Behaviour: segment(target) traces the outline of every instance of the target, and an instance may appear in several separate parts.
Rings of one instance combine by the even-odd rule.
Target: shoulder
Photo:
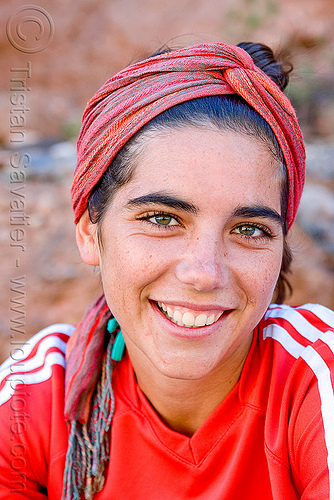
[[[269,347],[272,372],[271,384],[275,384],[271,404],[272,411],[270,423],[271,434],[267,444],[274,456],[281,457],[284,463],[290,464],[293,476],[297,485],[308,485],[305,491],[327,491],[328,481],[334,485],[334,435],[332,431],[334,408],[334,312],[323,306],[315,304],[306,304],[296,307],[272,304],[269,308],[261,324],[260,330],[264,342]],[[278,443],[276,432],[278,419],[281,423],[280,431],[287,441],[287,450],[283,452]]]
[[[258,358],[261,363],[257,380],[259,389],[256,393],[264,408],[267,404],[268,394],[275,394],[274,406],[278,412],[283,397],[289,396],[308,393],[312,385],[314,391],[319,395],[319,385],[325,386],[328,381],[328,374],[334,374],[334,313],[325,307],[314,304],[306,304],[296,307],[271,304],[258,326],[254,351],[260,358],[254,357],[254,364]],[[250,362],[249,367],[254,366]]]
[[[290,378],[290,382],[295,381],[295,392],[301,393],[302,386],[308,392],[313,387],[322,404],[331,405],[334,412],[334,390],[332,382],[334,375],[334,312],[323,306],[315,304],[306,304],[296,307],[272,304],[269,308],[260,327],[264,344],[268,343],[271,359],[276,361],[276,369],[278,378],[282,377],[283,372]]]
[[[316,304],[305,304],[300,306],[294,307],[283,305],[272,304],[268,309],[261,326],[262,334],[264,340],[270,338],[278,342],[289,354],[295,358],[303,357],[314,350],[318,350],[325,343],[334,354],[334,312],[323,306]]]
[[[334,434],[330,432],[333,424],[334,404],[334,312],[327,308],[316,304],[306,304],[298,307],[291,307],[284,305],[273,305],[268,309],[263,322],[263,338],[265,343],[271,339],[274,341],[277,361],[276,366],[278,380],[284,370],[283,366],[287,366],[287,377],[284,389],[285,395],[289,397],[290,407],[292,403],[300,410],[295,412],[296,418],[296,429],[299,420],[304,423],[298,427],[304,429],[318,422],[325,430],[327,444],[332,456],[331,460],[334,468]],[[330,442],[327,442],[327,436],[331,436]]]
[[[55,324],[44,329],[31,338],[25,344],[13,346],[10,357],[0,366],[0,406],[7,402],[12,396],[17,385],[21,385],[30,386],[42,383],[50,379],[53,372],[53,368],[59,366],[64,371],[66,363],[65,360],[66,346],[67,342],[76,327],[68,324]]]
[[[40,492],[41,488],[47,488],[50,475],[54,473],[56,467],[65,460],[68,435],[63,413],[64,397],[65,354],[67,341],[74,330],[73,326],[65,324],[57,324],[46,328],[34,336],[25,345],[16,345],[9,357],[0,368],[0,498],[7,498],[13,491],[17,491],[17,476],[13,477],[13,471],[24,478],[24,488],[28,498],[45,498]],[[51,484],[58,484],[58,478]]]

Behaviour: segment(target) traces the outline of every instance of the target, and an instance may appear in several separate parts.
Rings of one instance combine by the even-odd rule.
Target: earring
[[[112,360],[116,361],[120,361],[122,358],[124,352],[125,346],[123,335],[120,329],[117,333],[113,344],[111,356]],[[108,329],[109,333],[113,333],[114,332],[116,328],[120,328],[115,318],[113,318],[108,321],[107,327],[107,331]]]

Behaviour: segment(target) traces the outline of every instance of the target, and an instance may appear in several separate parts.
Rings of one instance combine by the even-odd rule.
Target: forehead
[[[191,190],[205,193],[210,192],[211,196],[221,196],[224,190],[233,189],[234,194],[241,197],[245,194],[257,193],[258,198],[265,198],[268,193],[280,195],[283,170],[282,166],[264,142],[252,136],[230,131],[205,130],[192,127],[184,127],[178,130],[162,130],[145,138],[140,153],[137,157],[135,170],[130,185],[132,189],[167,188],[172,185],[187,192]]]

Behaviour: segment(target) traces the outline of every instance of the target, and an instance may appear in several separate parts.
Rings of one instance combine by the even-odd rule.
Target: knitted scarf
[[[172,106],[191,99],[213,95],[238,94],[254,108],[270,125],[279,143],[285,158],[288,173],[289,195],[287,214],[287,223],[290,228],[296,214],[304,184],[305,168],[305,152],[302,138],[295,113],[289,101],[275,83],[255,65],[252,59],[243,49],[219,43],[207,43],[184,48],[150,58],[128,67],[106,82],[90,101],[85,109],[78,145],[78,160],[71,191],[76,224],[87,207],[87,201],[92,190],[116,155],[128,140],[150,120]],[[107,324],[112,315],[102,295],[89,309],[70,340],[66,356],[67,360],[65,398],[65,417],[70,427],[69,443],[65,468],[63,500],[79,500],[84,493],[86,499],[90,499],[103,488],[104,472],[109,455],[109,434],[114,404],[111,382],[113,363],[110,353],[117,329],[110,333],[106,332]]]
[[[64,483],[63,500],[79,500],[83,490],[86,499],[93,498],[94,493],[103,487],[104,477],[104,466],[109,457],[109,450],[108,433],[114,409],[114,401],[111,383],[111,379],[113,364],[111,357],[111,350],[116,331],[110,334],[109,341],[105,334],[108,321],[112,316],[103,294],[89,308],[68,342],[66,353],[65,418],[70,422],[70,432],[64,477]]]

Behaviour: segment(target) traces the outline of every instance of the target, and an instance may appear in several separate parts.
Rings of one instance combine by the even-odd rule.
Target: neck
[[[156,411],[163,422],[170,428],[180,433],[191,437],[214,410],[225,398],[237,383],[237,380],[230,384],[230,388],[224,387],[203,387],[203,383],[198,381],[186,381],[182,380],[174,381],[168,381],[164,386],[154,387],[148,387],[141,378],[138,382],[142,390]]]
[[[247,355],[250,347],[250,342],[242,357],[236,356],[228,360],[228,367],[224,365],[217,367],[204,378],[187,380],[168,377],[154,369],[151,364],[145,365],[137,361],[136,356],[130,356],[139,386],[163,422],[170,428],[189,437],[193,435],[201,425],[234,388],[238,381]]]

